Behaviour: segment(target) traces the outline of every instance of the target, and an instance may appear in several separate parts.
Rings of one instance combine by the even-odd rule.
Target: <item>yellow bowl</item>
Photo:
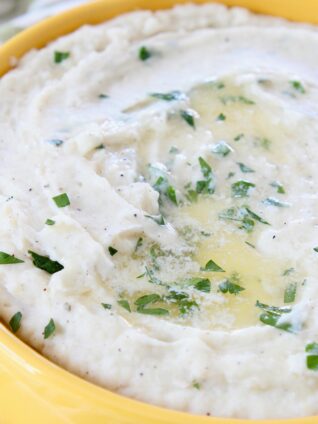
[[[18,339],[0,324],[0,424],[40,423],[97,424],[198,424],[202,423],[227,424],[233,423],[233,419],[226,419],[194,416],[164,409],[128,399],[87,382],[53,364]],[[170,7],[178,3],[186,3],[187,0],[119,0],[100,0],[71,10],[52,18],[46,20],[19,34],[0,48],[0,76],[9,71],[14,59],[20,57],[32,48],[39,48],[60,36],[70,32],[85,24],[96,24],[120,14],[137,9],[161,9]],[[254,11],[283,17],[298,21],[318,23],[318,0],[312,0],[223,0],[214,0],[229,5],[244,6]],[[264,424],[318,424],[318,416],[291,420],[273,420],[261,421]],[[235,420],[236,424],[261,423],[253,420]],[[208,0],[197,0],[196,3],[206,3]]]

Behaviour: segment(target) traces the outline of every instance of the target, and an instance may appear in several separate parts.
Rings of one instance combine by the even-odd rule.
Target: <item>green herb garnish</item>
[[[313,250],[316,252],[318,252],[318,247],[314,247]]]
[[[155,294],[145,295],[140,297],[134,302],[136,306],[140,307],[144,307],[150,304],[152,304],[157,302],[161,300],[161,296],[159,294],[153,293]]]
[[[293,89],[294,89],[300,93],[305,95],[306,91],[304,87],[300,81],[292,80],[294,81],[290,81],[290,83]]]
[[[236,142],[240,140],[245,136],[243,135],[245,134],[242,133],[238,134],[238,135],[234,137],[234,141],[236,141]]]
[[[259,317],[260,321],[267,325],[269,325],[282,330],[289,332],[295,332],[292,324],[288,322],[284,322],[280,323],[279,321],[283,314],[287,314],[291,312],[291,307],[282,307],[270,306],[257,301],[256,306],[264,311]]]
[[[204,267],[201,268],[201,271],[216,272],[225,272],[225,270],[223,269],[212,260],[209,260]]]
[[[232,192],[232,196],[237,198],[248,197],[250,189],[255,187],[255,184],[244,180],[239,180],[231,185]]]
[[[232,281],[227,279],[218,285],[219,289],[223,294],[228,293],[236,295],[242,291],[246,289],[237,284],[232,282]]]
[[[113,307],[111,306],[113,305],[105,303],[101,303],[102,307],[107,310],[109,310]]]
[[[240,208],[230,208],[224,211],[219,214],[219,218],[221,219],[239,222],[240,224],[239,228],[249,232],[253,230],[255,224],[254,220],[264,224],[269,225],[269,223],[259,216],[250,210],[247,206],[244,206]]]
[[[208,293],[211,291],[211,283],[209,279],[199,278],[192,278],[187,281],[189,285],[193,286],[196,290],[203,292]]]
[[[43,256],[29,250],[28,252],[32,257],[34,266],[47,272],[50,274],[53,274],[58,272],[65,268],[64,267],[64,266],[60,264],[60,263],[56,261],[52,261],[48,256]]]
[[[65,193],[58,195],[54,197],[53,198],[54,201],[57,207],[62,208],[70,205],[70,201],[67,194]]]
[[[123,299],[119,300],[116,302],[122,307],[129,312],[131,312],[131,309],[128,301]]]
[[[225,105],[226,105],[229,103],[234,103],[239,102],[246,105],[254,105],[255,103],[255,102],[249,99],[244,96],[240,95],[239,96],[227,95],[229,96],[224,96],[220,97],[221,102]]]
[[[240,162],[237,163],[237,164],[239,167],[241,171],[241,172],[246,173],[254,173],[255,171],[251,168]]]
[[[55,51],[54,54],[54,61],[57,65],[58,64],[62,62],[70,57],[70,52]]]
[[[225,121],[226,120],[226,116],[222,113],[221,113],[217,116],[216,120],[219,121]]]
[[[109,245],[108,250],[111,256],[114,256],[118,251],[118,250],[111,246],[110,247]]]
[[[99,94],[98,98],[99,97],[101,99],[105,99],[109,98],[109,95],[103,94]]]
[[[139,58],[141,61],[145,61],[151,58],[152,54],[150,50],[147,47],[143,46],[139,49]]]
[[[166,224],[163,216],[161,215],[155,216],[145,215],[145,217],[151,219],[156,223],[161,226]]]
[[[0,251],[0,265],[15,264],[19,263],[23,263],[24,261],[15,257],[14,255],[11,255],[7,253],[3,252]]]
[[[45,326],[43,334],[44,335],[44,339],[47,339],[55,333],[56,329],[55,323],[53,319],[51,318],[48,324]]]
[[[142,246],[143,242],[143,238],[141,237],[139,237],[136,244],[134,252],[135,250],[135,252]]]
[[[201,389],[201,385],[197,382],[195,380],[192,384],[192,385],[195,389],[200,390]]]
[[[312,342],[314,343],[311,343],[307,344],[305,350],[308,355],[307,356],[306,360],[307,368],[310,370],[314,371],[318,371],[318,343]]]
[[[215,190],[215,184],[214,177],[211,166],[201,157],[198,158],[199,162],[202,174],[203,174],[204,180],[201,180],[197,181],[196,186],[196,193],[201,194],[213,194]],[[188,194],[189,196],[189,191]]]
[[[22,317],[22,313],[20,312],[16,312],[11,318],[9,322],[9,325],[14,334],[15,333],[20,329]]]
[[[278,181],[274,181],[269,185],[277,189],[277,193],[281,194],[285,194],[286,192],[282,184],[281,185]]]
[[[55,224],[55,221],[51,219],[47,219],[45,223],[47,225],[51,226]]]
[[[193,112],[190,110],[181,110],[180,113],[180,115],[185,122],[190,126],[195,129],[195,118]]]
[[[284,294],[284,303],[293,303],[295,300],[297,288],[297,283],[290,283],[286,288]]]
[[[233,150],[226,142],[222,141],[212,147],[211,151],[214,153],[224,157],[228,155],[229,153],[233,151]]]
[[[271,197],[264,199],[263,202],[266,205],[278,207],[289,207],[290,205],[290,204],[285,202],[281,202],[281,201],[275,198]]]
[[[286,269],[283,273],[282,275],[284,276],[288,276],[289,275],[295,271],[296,270],[292,267],[293,268]]]
[[[169,314],[169,312],[167,309],[159,308],[143,308],[138,307],[137,310],[137,312],[142,314],[149,315],[163,316]]]
[[[186,99],[186,95],[183,92],[176,90],[173,91],[165,93],[151,93],[150,96],[157,99],[161,100],[168,101],[168,102],[178,100],[182,100]]]

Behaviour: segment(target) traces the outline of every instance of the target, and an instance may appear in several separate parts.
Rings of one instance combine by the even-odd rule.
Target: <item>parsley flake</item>
[[[0,265],[5,265],[12,264],[23,263],[24,261],[15,257],[14,255],[11,255],[7,253],[0,251]]]
[[[55,333],[56,329],[55,323],[53,319],[51,318],[48,324],[45,326],[43,334],[44,335],[44,339],[47,339]]]
[[[226,120],[226,116],[222,113],[221,113],[217,116],[216,120],[219,121],[225,121]]]
[[[111,306],[113,305],[105,303],[101,303],[102,307],[107,310],[109,310],[113,307]]]
[[[295,300],[297,288],[297,283],[290,283],[286,288],[284,294],[284,303],[293,303]]]
[[[151,52],[147,47],[143,46],[139,49],[139,58],[141,61],[145,61],[151,58],[152,57],[152,53]]]
[[[254,173],[255,171],[251,168],[247,166],[243,163],[242,162],[238,162],[237,164],[239,167],[241,171],[241,172],[246,173]]]
[[[218,285],[220,291],[225,294],[226,293],[228,293],[236,295],[242,291],[243,291],[246,289],[235,283],[230,280],[226,279],[226,280],[220,283],[219,286]]]
[[[118,250],[111,246],[110,247],[109,245],[108,250],[111,256],[114,256],[118,251]]]
[[[190,126],[194,129],[195,129],[195,118],[193,112],[190,110],[181,110],[180,113],[181,118]]]
[[[239,180],[231,185],[232,192],[232,196],[236,198],[248,197],[250,189],[254,188],[255,186],[255,184],[245,180]]]
[[[173,91],[165,93],[151,93],[150,96],[157,99],[162,100],[169,102],[171,101],[182,100],[186,99],[186,95],[183,92],[176,90]]]
[[[60,264],[60,263],[56,261],[52,261],[48,256],[43,256],[29,250],[28,252],[32,257],[34,266],[47,272],[50,274],[53,274],[58,272],[65,268],[64,267],[64,266]]]
[[[53,198],[54,201],[57,207],[62,208],[70,205],[70,201],[67,194],[65,193],[58,195],[54,197]]]
[[[11,318],[9,322],[9,325],[13,333],[15,333],[20,329],[22,317],[22,313],[20,312],[16,312]]]
[[[214,272],[225,272],[225,270],[218,265],[217,265],[212,259],[208,261],[205,266],[201,268],[201,271]]]
[[[70,57],[70,52],[55,51],[54,54],[54,61],[57,65],[58,64],[62,62]]]
[[[123,299],[119,300],[116,302],[123,308],[129,312],[131,312],[131,309],[128,301]]]
[[[226,156],[234,150],[225,142],[223,140],[212,147],[211,151],[216,154],[224,157]]]
[[[306,91],[303,85],[300,81],[295,80],[291,80],[293,81],[290,81],[290,83],[293,89],[294,89],[300,93],[305,95]]]
[[[51,219],[47,219],[45,223],[47,225],[51,226],[55,224],[55,221]]]

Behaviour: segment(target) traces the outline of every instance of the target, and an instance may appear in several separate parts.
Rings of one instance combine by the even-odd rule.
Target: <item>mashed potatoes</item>
[[[0,314],[15,333],[52,360],[91,381],[128,396],[159,405],[198,414],[250,418],[292,417],[318,414],[318,282],[317,277],[318,247],[318,120],[317,29],[254,15],[242,9],[227,9],[221,5],[187,6],[155,13],[135,12],[95,27],[84,27],[38,51],[29,52],[0,82]]]

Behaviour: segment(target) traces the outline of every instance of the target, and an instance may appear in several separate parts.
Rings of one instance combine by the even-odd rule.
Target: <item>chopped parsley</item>
[[[219,155],[224,157],[226,156],[234,150],[225,142],[223,140],[212,147],[212,152]]]
[[[9,325],[13,333],[15,333],[20,329],[22,317],[22,313],[20,312],[16,312],[11,318],[9,322]]]
[[[211,283],[209,279],[199,278],[192,278],[188,280],[188,284],[192,286],[197,290],[202,292],[209,293],[211,290]]]
[[[111,306],[113,305],[105,303],[101,303],[102,307],[107,310],[109,310],[113,307]]]
[[[140,297],[134,302],[136,306],[140,307],[144,307],[150,304],[152,304],[157,302],[161,300],[161,296],[159,294],[153,293],[155,294],[145,295]]]
[[[157,191],[158,191],[160,195],[159,199],[159,203],[162,203],[163,199],[162,197],[165,196],[174,204],[178,207],[178,203],[176,191],[174,187],[169,183],[168,177],[165,172],[158,168],[154,166],[150,165],[149,167],[149,171],[151,179],[156,178],[155,182],[153,184],[153,188]]]
[[[316,252],[318,252],[318,247],[314,247],[313,250]]]
[[[288,332],[294,332],[293,325],[290,323],[285,321],[280,323],[280,319],[283,314],[287,314],[291,312],[291,307],[282,307],[270,306],[257,301],[255,306],[257,307],[263,310],[263,311],[259,317],[260,321],[265,324]]]
[[[57,65],[58,64],[62,62],[70,57],[70,52],[55,51],[54,54],[54,61]]]
[[[101,93],[101,95],[100,93],[98,97],[101,99],[105,99],[109,98],[109,95],[108,95]]]
[[[51,219],[47,219],[45,223],[47,225],[51,226],[55,224],[55,221]]]
[[[0,251],[0,265],[15,264],[19,263],[23,263],[24,261],[15,257],[14,255],[11,255],[7,253],[3,252]]]
[[[65,193],[58,195],[54,197],[53,198],[54,201],[57,207],[62,208],[70,205],[70,201],[67,194]]]
[[[274,181],[269,185],[277,189],[277,193],[281,194],[285,194],[286,192],[282,184],[281,185],[278,181]]]
[[[225,280],[219,284],[219,291],[220,291],[225,294],[226,293],[228,293],[236,295],[242,291],[243,291],[246,289],[232,281],[230,280],[232,279],[227,279]]]
[[[285,270],[284,271],[282,275],[285,276],[287,276],[294,272],[296,270],[292,267],[290,268],[289,268]]]
[[[129,312],[131,312],[131,309],[128,301],[124,299],[120,299],[122,300],[118,300],[117,303],[123,308]]]
[[[135,250],[135,252],[142,246],[143,242],[143,238],[141,237],[139,237],[136,244],[134,252]]]
[[[297,288],[297,283],[290,283],[286,288],[284,294],[284,303],[293,303],[295,300]]]
[[[208,261],[205,266],[201,268],[201,271],[214,272],[225,272],[224,268],[223,270],[219,265],[217,265],[212,259]]]
[[[138,306],[137,311],[137,312],[142,314],[149,315],[163,316],[169,314],[169,312],[167,309],[161,308],[139,308]]]
[[[290,205],[289,203],[285,202],[281,202],[281,201],[277,199],[272,197],[269,197],[264,200],[263,201],[264,204],[269,206],[282,207],[289,207]]]
[[[145,215],[146,218],[148,218],[152,220],[156,223],[161,226],[166,224],[163,216],[161,214],[157,216]]]
[[[44,335],[44,339],[47,339],[55,333],[56,329],[55,323],[53,319],[51,318],[48,324],[45,326],[43,334]]]
[[[300,81],[295,80],[291,80],[293,81],[290,81],[290,83],[293,89],[297,91],[302,94],[305,94],[306,92],[306,91],[303,85]]]
[[[224,96],[220,97],[221,102],[225,105],[226,105],[229,103],[234,103],[239,102],[246,105],[254,105],[255,103],[255,102],[244,96],[240,95],[239,96],[227,95],[229,96]]]
[[[246,173],[254,173],[255,171],[251,168],[247,166],[243,163],[242,162],[238,162],[237,164],[239,167],[241,171],[241,172]]]
[[[258,140],[262,148],[266,149],[264,150],[269,150],[271,143],[271,141],[267,138],[265,137]]]
[[[47,272],[50,274],[53,274],[58,272],[65,268],[64,267],[64,266],[60,264],[60,263],[56,261],[52,261],[48,256],[43,256],[29,250],[28,252],[32,257],[34,266]]]
[[[234,141],[236,141],[236,142],[240,140],[245,136],[243,135],[245,134],[242,133],[238,134],[238,135],[234,137]]]
[[[245,180],[239,180],[231,185],[232,192],[232,196],[237,198],[248,197],[250,189],[254,188],[255,186],[255,184],[247,181]]]
[[[222,113],[221,113],[217,116],[216,120],[219,121],[225,121],[226,120],[226,116]]]
[[[151,93],[150,96],[157,99],[161,100],[168,101],[168,102],[178,100],[182,100],[186,99],[186,95],[183,92],[176,90],[173,91],[165,93]]]
[[[195,300],[190,299],[189,294],[185,293],[186,292],[178,291],[173,289],[169,289],[169,295],[165,296],[165,300],[177,305],[179,312],[182,316],[187,314],[195,308],[199,309],[199,306]]]
[[[204,179],[205,180],[201,180],[197,181],[196,186],[196,193],[201,194],[213,194],[215,190],[215,186],[214,175],[211,166],[201,157],[199,157],[199,163]]]
[[[195,120],[194,113],[190,110],[181,110],[180,113],[181,118],[190,126],[194,129],[195,129]]]
[[[307,368],[310,370],[314,371],[318,371],[318,343],[314,342],[312,343],[307,344],[305,350],[307,354],[308,354],[306,360]]]
[[[201,387],[200,383],[199,383],[195,381],[192,383],[193,388],[197,389],[198,390],[202,389],[201,388]]]
[[[239,208],[230,208],[224,211],[219,214],[219,218],[222,219],[241,223],[240,224],[239,229],[243,229],[249,233],[254,229],[255,221],[257,221],[266,225],[270,224],[258,215],[251,211],[247,206],[244,206]]]
[[[108,250],[111,256],[114,256],[118,251],[118,250],[111,246],[110,247],[109,245]]]
[[[141,61],[145,61],[151,58],[152,57],[152,53],[151,52],[147,47],[143,46],[139,49],[139,58]]]

